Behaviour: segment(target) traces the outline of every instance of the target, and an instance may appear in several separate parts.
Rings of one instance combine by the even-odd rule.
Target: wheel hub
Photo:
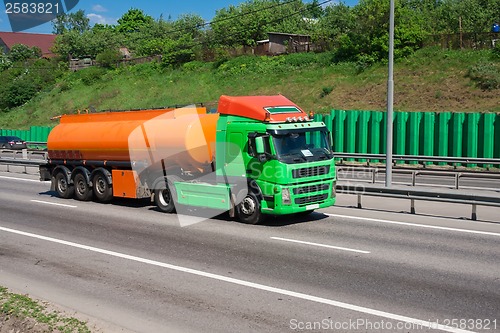
[[[101,178],[100,177],[97,181],[97,191],[101,194],[103,194],[105,190],[106,186],[105,181]]]
[[[161,204],[165,206],[166,206],[170,203],[171,199],[169,191],[165,189],[164,189],[160,191],[159,199]]]
[[[241,211],[246,215],[252,215],[255,211],[256,204],[255,203],[253,199],[249,197],[245,197],[242,202],[241,205]]]
[[[62,178],[63,179],[60,179],[58,183],[58,187],[60,192],[65,192],[67,189],[67,184],[66,180]]]
[[[77,184],[77,190],[80,194],[84,194],[86,191],[86,185],[84,181],[83,180],[79,180]]]

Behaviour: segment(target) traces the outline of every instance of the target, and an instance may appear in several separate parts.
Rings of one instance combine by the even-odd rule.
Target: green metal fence
[[[393,123],[394,143],[393,150],[394,154],[432,156],[486,158],[500,158],[500,114],[490,113],[421,112],[420,112],[395,112]],[[378,111],[357,111],[333,110],[328,114],[324,115],[316,114],[314,118],[318,121],[324,121],[333,134],[333,148],[335,152],[386,154],[386,113]],[[45,142],[52,127],[43,127],[33,126],[27,131],[0,129],[0,135],[15,135],[27,141]],[[475,164],[468,164],[469,167],[475,167]]]
[[[52,128],[52,127],[31,126],[30,130],[18,130],[0,129],[0,136],[16,136],[26,141],[35,142],[46,142],[49,134]]]
[[[395,112],[393,122],[394,143],[393,148],[394,154],[407,155],[439,156],[485,158],[500,158],[500,114],[490,113],[419,112]],[[324,121],[333,133],[333,148],[336,152],[385,154],[386,150],[385,142],[386,124],[386,113],[377,111],[358,111],[332,110],[329,115],[316,116],[315,119]],[[468,164],[467,167],[475,167],[475,164]]]

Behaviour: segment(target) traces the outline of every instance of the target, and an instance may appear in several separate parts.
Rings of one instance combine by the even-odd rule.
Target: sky
[[[170,16],[174,21],[180,14],[197,14],[203,17],[206,21],[210,21],[215,15],[216,10],[225,8],[231,5],[237,5],[246,1],[242,0],[189,0],[185,1],[179,0],[175,1],[171,0],[156,1],[158,0],[145,0],[141,1],[135,0],[80,0],[78,4],[71,12],[82,9],[90,19],[91,26],[96,23],[107,24],[116,24],[117,20],[127,11],[132,8],[142,9],[147,14],[158,20],[161,14],[166,19]],[[12,31],[8,17],[5,12],[6,8],[3,2],[0,2],[0,31],[8,32]],[[40,33],[52,33],[52,24],[49,22],[23,32]],[[347,0],[343,2],[350,6],[356,5],[357,0]],[[332,0],[332,3],[339,0]],[[304,0],[306,3],[310,0]]]

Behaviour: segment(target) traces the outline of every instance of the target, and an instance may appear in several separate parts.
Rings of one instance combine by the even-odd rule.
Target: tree
[[[318,19],[324,15],[324,11],[320,4],[318,0],[313,0],[313,1],[307,4],[306,3],[307,13],[313,18]]]
[[[11,66],[11,62],[9,57],[2,51],[4,50],[0,50],[0,72],[1,72],[7,69]]]
[[[333,43],[337,42],[340,36],[353,30],[356,25],[356,18],[352,8],[342,3],[339,3],[334,5],[328,6],[324,9],[324,14],[319,20],[316,28],[314,31],[313,36],[313,40]]]
[[[29,59],[33,59],[40,58],[42,54],[40,48],[36,47],[30,47],[23,44],[16,44],[14,45],[13,45],[9,52],[8,56],[11,62],[21,62],[25,61]]]
[[[176,40],[170,39],[165,40],[164,46],[164,50],[162,60],[162,65],[169,67],[175,67],[191,61],[195,59],[194,47],[192,46],[193,40],[186,35],[181,38]]]
[[[204,20],[201,16],[192,14],[185,15],[181,15],[177,20],[173,22],[173,32],[170,37],[174,38],[179,37],[183,35],[188,35],[192,38],[196,38],[200,36],[202,28],[205,24]]]
[[[79,58],[88,57],[95,58],[99,54],[110,48],[118,48],[120,45],[119,41],[121,38],[114,30],[108,29],[92,29],[81,34],[74,31],[69,31],[61,35],[57,36],[53,50],[57,54],[64,58]]]
[[[84,10],[79,10],[75,12],[67,14],[65,13],[59,15],[52,21],[53,29],[53,33],[60,35],[65,33],[69,31],[75,31],[81,34],[90,29],[90,20],[85,14]]]
[[[152,24],[154,20],[151,16],[146,15],[142,10],[138,9],[129,9],[118,21],[117,31],[124,33],[136,32],[147,26]]]
[[[230,6],[217,11],[211,26],[214,35],[217,39],[216,44],[226,46],[255,45],[256,41],[266,39],[268,32],[303,33],[307,31],[308,23],[303,18],[307,16],[307,9],[302,1],[266,0],[250,0],[237,6]]]

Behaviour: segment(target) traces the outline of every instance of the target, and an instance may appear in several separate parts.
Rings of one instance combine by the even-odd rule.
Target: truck
[[[47,163],[40,166],[40,180],[51,181],[51,188],[60,198],[106,202],[116,198],[150,198],[161,212],[172,213],[185,209],[209,208],[226,212],[243,223],[258,224],[270,215],[308,214],[318,209],[334,205],[336,198],[336,174],[332,149],[332,136],[324,122],[314,120],[312,116],[282,95],[266,96],[223,96],[219,100],[216,112],[208,112],[205,107],[191,106],[180,108],[99,112],[64,115],[50,133],[47,141],[48,155]]]

